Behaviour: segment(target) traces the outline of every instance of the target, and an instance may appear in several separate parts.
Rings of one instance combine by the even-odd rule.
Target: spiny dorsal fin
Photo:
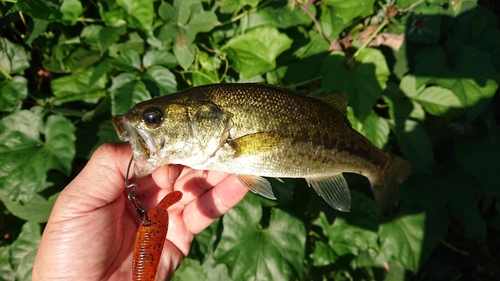
[[[333,93],[317,96],[317,98],[327,103],[333,107],[338,110],[345,116],[346,116],[347,107],[348,101],[348,96],[346,93],[340,92],[333,92]]]

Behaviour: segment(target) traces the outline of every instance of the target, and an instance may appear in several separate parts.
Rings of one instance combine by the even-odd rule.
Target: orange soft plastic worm
[[[132,281],[154,281],[168,230],[169,218],[167,208],[179,201],[182,197],[182,193],[179,191],[172,191],[163,198],[159,204],[148,212],[149,221],[143,221],[140,226],[137,233],[134,248],[132,268]]]

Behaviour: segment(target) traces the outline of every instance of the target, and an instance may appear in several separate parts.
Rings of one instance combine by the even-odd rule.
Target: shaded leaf
[[[27,85],[28,81],[24,77],[20,76],[15,76],[10,80],[0,81],[0,111],[5,111],[10,112],[19,106],[20,102],[27,97],[28,93]]]
[[[365,48],[356,58],[356,62],[354,67],[350,67],[343,53],[339,52],[334,52],[324,60],[322,67],[323,78],[322,79],[322,87],[327,92],[340,91],[349,94],[349,105],[353,107],[356,118],[363,121],[370,112],[376,101],[381,97],[382,91],[386,86],[386,82],[390,74],[384,57],[380,51],[372,48]]]
[[[175,93],[177,90],[177,82],[174,75],[171,71],[166,68],[162,66],[151,66],[140,76],[143,82],[147,88],[150,94],[154,96],[162,96],[168,94]]]
[[[62,103],[79,100],[94,99],[106,96],[105,89],[107,81],[107,76],[102,76],[96,80],[95,79],[91,80],[96,69],[95,67],[84,71],[83,72],[61,77],[53,80],[51,82],[52,89],[54,93],[54,103]]]
[[[5,281],[15,281],[15,272],[13,268],[12,268],[10,256],[10,251],[11,245],[7,246],[0,247],[0,278]]]
[[[396,136],[400,148],[404,156],[408,158],[413,165],[423,171],[430,172],[434,159],[432,145],[428,135],[418,122],[409,119],[405,121],[404,127],[397,126],[393,126],[392,129]]]
[[[151,30],[153,22],[154,11],[153,2],[148,0],[116,0],[116,3],[120,6],[124,8],[124,9],[130,17],[129,19],[129,23],[136,27],[147,31]]]
[[[143,65],[146,69],[154,65],[165,66],[163,67],[170,68],[168,69],[173,68],[178,65],[178,63],[176,58],[172,53],[165,51],[151,50],[147,52],[146,52],[144,56],[143,55],[142,63]]]
[[[373,13],[373,7],[375,0],[369,0],[368,1],[362,0],[352,0],[348,1],[340,0],[325,0],[325,3],[333,8],[335,12],[335,16],[336,16],[342,19],[344,26],[348,25],[355,19],[364,17]]]

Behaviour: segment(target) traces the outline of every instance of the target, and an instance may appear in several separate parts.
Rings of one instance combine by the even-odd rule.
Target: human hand
[[[136,232],[141,221],[127,195],[131,190],[124,187],[126,169],[132,153],[128,144],[105,144],[98,149],[81,172],[59,195],[44,231],[35,261],[32,275],[34,280],[131,280],[132,256]],[[169,229],[157,275],[160,280],[170,278],[188,253],[195,234],[199,233],[244,198],[247,190],[234,176],[219,172],[193,170],[187,167],[172,165],[155,171],[152,175],[131,181],[138,184],[136,196],[148,210],[154,207],[167,194],[173,190],[180,190],[183,194],[182,200],[169,208]]]

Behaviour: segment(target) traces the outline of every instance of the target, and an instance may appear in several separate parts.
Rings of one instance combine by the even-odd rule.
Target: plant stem
[[[6,72],[4,68],[0,66],[0,73],[4,75],[5,76],[7,80],[11,80],[12,78],[12,76],[7,72]]]
[[[363,44],[353,55],[349,62],[352,62],[359,53],[368,46],[368,45],[389,22],[389,18],[385,18],[379,26],[369,37]]]

